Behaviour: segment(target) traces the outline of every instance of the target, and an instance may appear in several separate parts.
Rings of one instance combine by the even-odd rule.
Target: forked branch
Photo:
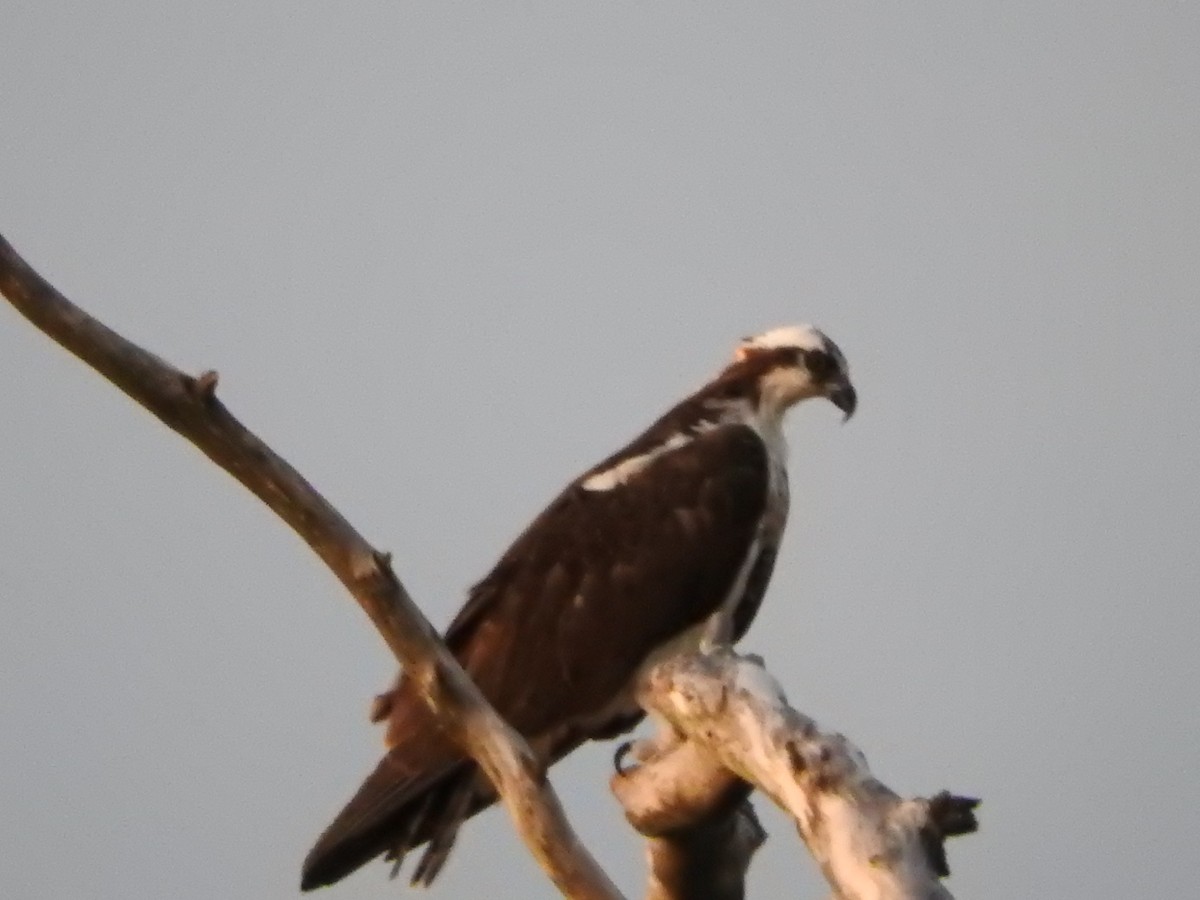
[[[795,819],[799,833],[839,900],[953,900],[939,877],[949,874],[943,844],[946,837],[973,832],[977,826],[973,810],[979,801],[943,792],[931,799],[903,799],[873,777],[861,752],[841,735],[822,732],[813,721],[791,708],[779,687],[757,658],[720,649],[670,658],[651,670],[639,698],[643,707],[661,717],[669,726],[654,742],[635,749],[643,765],[613,779],[613,787],[640,831],[645,823],[669,829],[680,810],[720,806],[724,798],[735,798],[738,779],[755,786]],[[742,808],[725,806],[739,816]]]

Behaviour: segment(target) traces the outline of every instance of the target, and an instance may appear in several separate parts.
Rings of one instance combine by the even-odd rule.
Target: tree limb
[[[680,808],[702,809],[706,802],[718,806],[739,777],[764,792],[795,819],[800,834],[839,900],[953,900],[938,878],[948,874],[943,838],[975,831],[977,825],[973,811],[979,801],[943,793],[931,799],[903,799],[873,777],[861,752],[841,735],[822,733],[814,722],[791,708],[779,687],[757,658],[720,650],[668,658],[649,673],[638,696],[643,707],[663,718],[672,730],[638,752],[644,763],[632,772],[615,776],[613,787],[634,824],[671,825]],[[724,899],[741,896],[733,892],[718,895]],[[698,895],[676,892],[674,899]]]
[[[589,900],[614,900],[621,895],[573,832],[544,773],[525,741],[498,716],[448,651],[393,572],[389,556],[374,549],[300,474],[239,422],[216,397],[217,375],[211,371],[192,378],[132,343],[74,305],[32,269],[0,235],[0,290],[23,316],[194,445],[256,495],[308,543],[360,604],[450,736],[476,761],[495,786],[526,845],[564,896]]]
[[[751,859],[767,837],[748,799],[753,787],[722,766],[698,743],[676,740],[672,732],[664,732],[670,748],[652,740],[623,744],[616,756],[617,770],[609,785],[624,809],[628,822],[646,838],[650,877],[646,900],[744,900],[745,878]],[[623,759],[632,750],[640,765],[624,769]]]

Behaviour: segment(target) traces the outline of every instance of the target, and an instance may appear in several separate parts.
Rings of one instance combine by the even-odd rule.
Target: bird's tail
[[[430,765],[426,753],[423,760],[415,760],[412,746],[392,748],[318,840],[303,863],[301,889],[305,891],[335,883],[383,853],[395,861],[397,871],[407,851],[429,842],[429,846],[413,874],[413,883],[428,884],[437,876],[453,844],[460,824],[492,801],[491,793],[472,762],[450,754],[440,755],[437,763]]]

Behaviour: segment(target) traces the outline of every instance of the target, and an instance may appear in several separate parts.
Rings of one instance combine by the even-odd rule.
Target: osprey
[[[445,643],[496,710],[528,740],[535,753],[549,765],[589,740],[612,738],[631,729],[644,716],[633,697],[640,673],[654,660],[700,643],[736,640],[745,633],[758,608],[771,574],[787,516],[788,492],[782,417],[791,406],[810,397],[828,397],[849,419],[857,403],[845,359],[835,343],[812,326],[778,328],[740,342],[733,362],[702,388],[674,407],[632,442],[570,483],[515,541],[470,595],[445,634]],[[408,850],[429,843],[411,881],[429,885],[445,861],[462,822],[496,800],[488,779],[438,728],[429,709],[401,674],[392,690],[376,698],[371,720],[387,722],[386,755],[319,839],[303,864],[302,890],[333,884],[384,852],[399,865]]]

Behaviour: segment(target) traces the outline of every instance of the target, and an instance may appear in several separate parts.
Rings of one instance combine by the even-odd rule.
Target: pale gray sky
[[[763,654],[797,705],[859,742],[881,777],[904,793],[953,789],[983,796],[983,832],[951,846],[952,888],[961,898],[1114,898],[1193,895],[1199,802],[1200,430],[1195,371],[1200,334],[1200,16],[1196,3],[772,3],[737,12],[711,2],[338,3],[7,3],[0,47],[0,229],[50,280],[100,318],[187,370],[220,369],[223,399],[384,549],[435,622],[448,621],[469,585],[564,481],[614,448],[720,365],[739,336],[779,323],[814,321],[846,349],[861,392],[860,414],[845,428],[827,405],[792,417],[793,519],[773,586],[747,647]],[[0,586],[0,885],[17,900],[295,897],[301,857],[380,752],[366,705],[393,673],[389,657],[363,616],[309,552],[245,490],[13,314],[0,311]],[[432,898],[554,896],[497,812],[468,826]],[[554,780],[583,834],[625,889],[640,889],[642,854],[606,790],[607,746],[555,769]],[[773,837],[752,870],[752,897],[823,896],[787,824],[759,802]],[[328,894],[343,900],[401,895],[376,864]]]

